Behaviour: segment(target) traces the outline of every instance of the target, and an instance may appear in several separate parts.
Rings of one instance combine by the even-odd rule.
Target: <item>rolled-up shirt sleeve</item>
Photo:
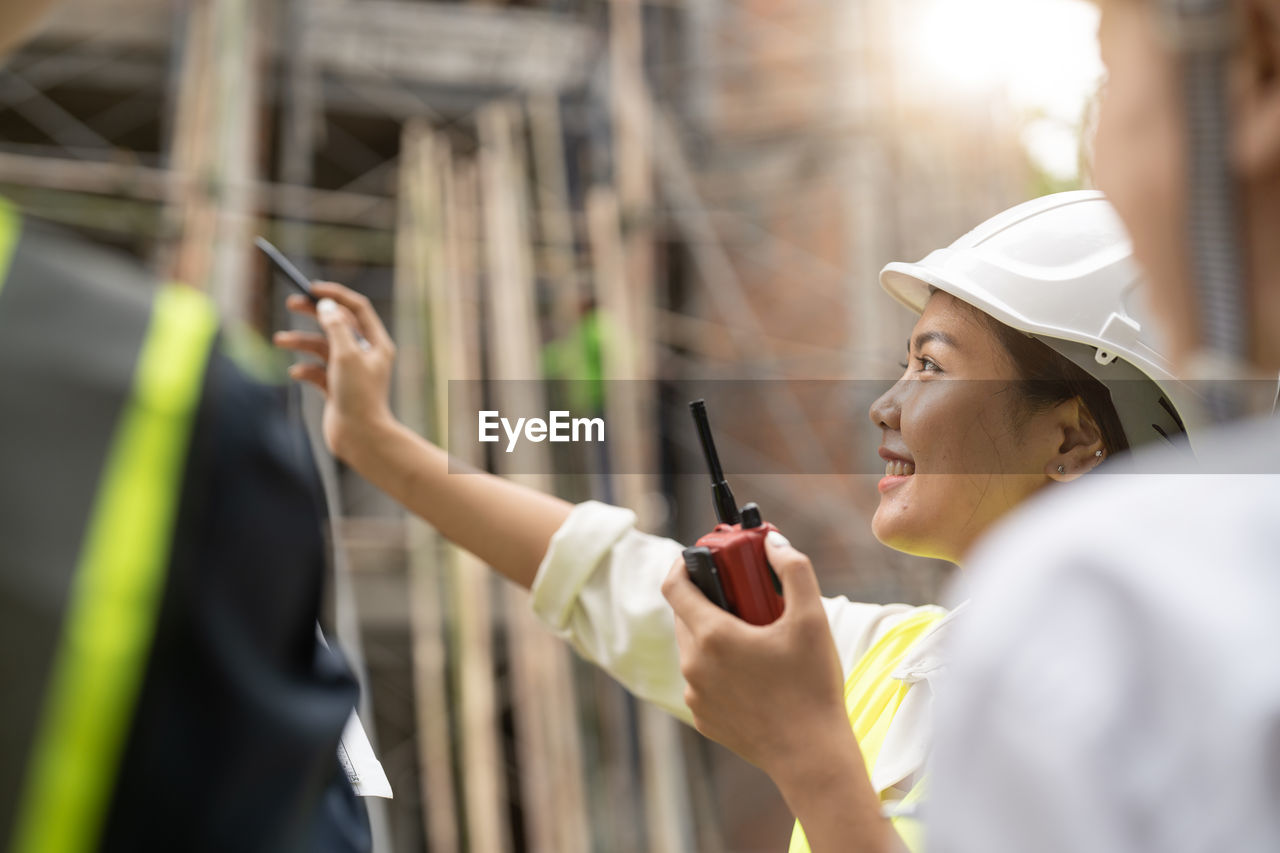
[[[683,700],[683,685],[674,635],[674,616],[661,591],[662,580],[683,549],[678,542],[636,531],[633,511],[596,502],[580,503],[553,537],[532,587],[532,606],[537,616],[584,657],[602,667],[638,697],[657,704],[687,722],[691,719]]]
[[[532,586],[532,606],[536,616],[585,658],[604,669],[638,697],[661,707],[688,723],[692,717],[683,699],[684,687],[674,633],[674,616],[661,591],[662,582],[684,547],[679,542],[636,531],[634,512],[590,500],[577,506],[552,539]],[[823,599],[843,669],[846,674],[880,634],[913,609],[908,605],[858,604],[842,597]]]

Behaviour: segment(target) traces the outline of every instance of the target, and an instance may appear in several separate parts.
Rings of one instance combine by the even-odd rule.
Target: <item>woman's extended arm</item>
[[[324,436],[332,451],[370,482],[435,527],[442,535],[469,551],[521,586],[530,587],[553,534],[571,513],[571,503],[481,471],[460,473],[461,464],[396,420],[389,406],[389,387],[395,347],[368,299],[336,283],[315,283],[314,288],[324,310],[318,311],[302,296],[291,296],[287,307],[299,313],[315,314],[325,333],[277,332],[273,339],[280,347],[317,356],[322,363],[295,364],[290,372],[297,379],[311,382],[325,394]],[[353,332],[357,328],[368,342],[368,348],[361,347]]]
[[[587,659],[601,666],[635,694],[688,721],[679,667],[672,612],[661,592],[662,577],[681,550],[679,542],[635,531],[632,512],[592,502],[575,507],[560,499],[484,473],[459,473],[459,462],[394,420],[387,399],[395,348],[367,299],[339,285],[317,282],[315,291],[343,307],[320,318],[325,334],[292,331],[276,333],[275,342],[283,348],[317,357],[320,363],[296,363],[289,372],[296,379],[313,383],[325,394],[324,435],[327,445],[366,479],[516,583],[530,588],[544,565],[531,605],[539,618]],[[845,671],[866,651],[886,622],[910,610],[906,605],[865,605],[840,598],[821,600],[829,635],[835,637]],[[289,299],[290,310],[316,315],[311,303],[301,296]],[[351,332],[354,324],[370,344],[366,352]]]

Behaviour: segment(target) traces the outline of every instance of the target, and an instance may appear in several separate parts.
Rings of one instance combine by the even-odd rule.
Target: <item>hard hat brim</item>
[[[918,314],[922,314],[932,289],[948,290],[942,282],[936,283],[927,280],[934,277],[928,275],[927,271],[915,264],[900,262],[891,262],[882,269],[879,278],[882,288],[899,303]]]

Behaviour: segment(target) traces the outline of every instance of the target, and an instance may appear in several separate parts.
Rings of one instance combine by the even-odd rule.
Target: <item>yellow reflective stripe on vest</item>
[[[7,278],[13,255],[21,230],[21,219],[16,210],[4,199],[0,198],[0,289],[2,289]]]
[[[197,291],[167,285],[156,294],[150,326],[135,369],[133,392],[122,413],[107,457],[70,592],[63,629],[16,819],[12,853],[83,853],[96,850],[149,655],[165,579],[193,421],[201,395],[204,372],[217,323],[209,302]]]
[[[941,609],[928,608],[909,616],[887,632],[856,664],[845,685],[846,708],[869,772],[874,767],[890,725],[911,684],[891,677],[907,650],[946,615]]]
[[[902,620],[882,636],[858,661],[845,683],[845,703],[851,725],[861,750],[868,773],[874,768],[890,726],[911,685],[892,677],[909,648],[933,628],[947,614],[942,608],[923,608]],[[810,853],[810,848],[798,820],[794,826],[788,853]],[[911,850],[919,850],[911,838],[919,835],[905,825],[913,822],[906,818],[894,819],[894,824]],[[918,784],[908,796],[917,795]]]

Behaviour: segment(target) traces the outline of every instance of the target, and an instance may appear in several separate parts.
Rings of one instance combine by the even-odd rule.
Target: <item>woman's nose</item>
[[[901,379],[871,404],[869,412],[870,419],[875,426],[882,429],[898,430],[900,426],[900,420],[901,408],[899,396]]]

